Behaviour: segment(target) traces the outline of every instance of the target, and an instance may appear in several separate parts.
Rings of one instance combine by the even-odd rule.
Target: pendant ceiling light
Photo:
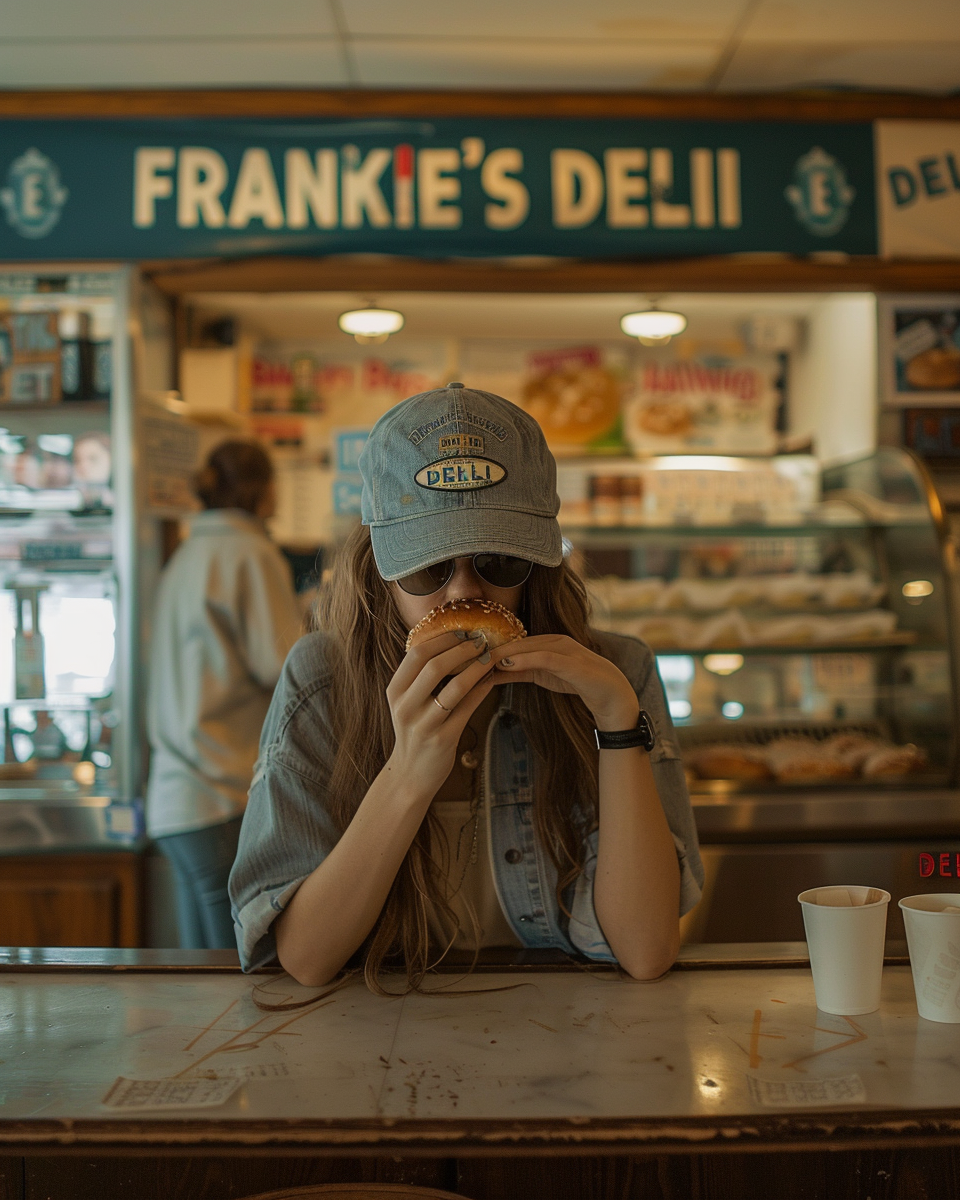
[[[359,344],[383,343],[390,335],[398,332],[404,325],[404,315],[398,311],[378,308],[372,303],[363,308],[343,312],[339,317],[338,323],[341,330],[353,336]]]
[[[621,319],[620,326],[624,334],[631,337],[636,337],[642,344],[650,346],[662,346],[667,344],[672,337],[683,332],[687,325],[687,320],[681,313],[661,310],[654,304],[647,309],[626,314]]]

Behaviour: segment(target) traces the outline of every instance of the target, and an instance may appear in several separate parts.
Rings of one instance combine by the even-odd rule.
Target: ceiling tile
[[[718,59],[721,43],[658,43],[631,41],[606,42],[463,39],[438,38],[429,40],[357,39],[351,43],[362,86],[382,86],[526,88],[619,90],[624,89],[687,90],[705,86]]]
[[[331,39],[301,39],[227,42],[211,40],[131,42],[119,46],[109,43],[0,43],[0,78],[6,88],[50,88],[95,87],[101,88],[239,86],[337,86],[347,83],[339,44]]]
[[[508,37],[561,37],[704,40],[727,37],[732,31],[746,0],[615,0],[597,0],[587,5],[581,0],[460,0],[456,4],[446,0],[340,0],[348,30],[354,34],[381,37],[395,36]]]
[[[336,29],[327,0],[270,0],[269,4],[256,0],[164,0],[160,3],[148,3],[138,0],[32,0],[27,3],[11,3],[3,4],[0,31],[3,39],[20,37],[96,39],[100,37],[129,37],[172,36],[182,38],[210,35],[231,36],[260,35],[271,37],[310,35],[335,35]]]
[[[853,0],[761,0],[743,31],[744,40],[766,42],[804,42],[809,43],[862,42],[867,32],[871,43],[884,41],[935,42],[941,38],[951,41],[960,41],[960,5],[954,0]]]
[[[838,87],[947,93],[960,88],[960,43],[958,42],[842,45],[810,44],[741,43],[719,84],[722,91],[777,91],[815,87]]]

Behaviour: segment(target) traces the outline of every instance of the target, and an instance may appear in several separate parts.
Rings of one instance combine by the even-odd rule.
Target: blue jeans
[[[176,897],[180,948],[200,949],[237,948],[227,889],[228,878],[236,855],[242,819],[238,818],[189,832],[157,838],[155,843],[171,863],[176,881]]]

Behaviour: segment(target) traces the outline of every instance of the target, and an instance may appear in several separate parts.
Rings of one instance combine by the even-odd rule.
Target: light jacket
[[[288,658],[267,717],[229,888],[242,966],[248,971],[277,961],[273,923],[300,886],[332,849],[340,836],[329,815],[326,800],[335,750],[329,717],[332,679],[327,635],[312,634],[300,639]],[[521,943],[530,948],[556,948],[600,960],[615,961],[598,923],[592,899],[599,833],[587,834],[585,869],[564,898],[569,918],[557,903],[555,867],[535,836],[533,823],[534,757],[519,720],[511,708],[513,685],[507,685],[487,735],[484,769],[484,802],[488,807],[488,848],[493,876],[503,911]],[[651,650],[639,640],[609,633],[595,633],[602,653],[623,671],[652,720],[657,737],[651,760],[659,796],[673,835],[681,872],[681,915],[699,900],[703,877],[694,822],[679,754]]]
[[[153,837],[183,833],[237,817],[244,811],[264,719],[285,659],[300,633],[300,610],[293,588],[289,564],[267,535],[261,521],[243,511],[218,509],[200,513],[192,520],[190,537],[176,550],[161,577],[153,619],[147,713],[151,763],[147,794],[147,827]]]

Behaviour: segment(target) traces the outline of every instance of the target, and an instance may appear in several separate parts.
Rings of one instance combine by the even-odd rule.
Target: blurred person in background
[[[148,729],[152,755],[147,795],[147,829],[171,864],[175,875],[180,943],[183,948],[231,948],[236,945],[226,889],[256,759],[261,728],[286,656],[299,635],[300,615],[288,563],[268,535],[264,524],[275,512],[274,472],[268,454],[255,442],[235,440],[216,446],[195,478],[195,490],[205,510],[192,519],[189,538],[174,552],[161,577],[154,618],[148,700]]]

